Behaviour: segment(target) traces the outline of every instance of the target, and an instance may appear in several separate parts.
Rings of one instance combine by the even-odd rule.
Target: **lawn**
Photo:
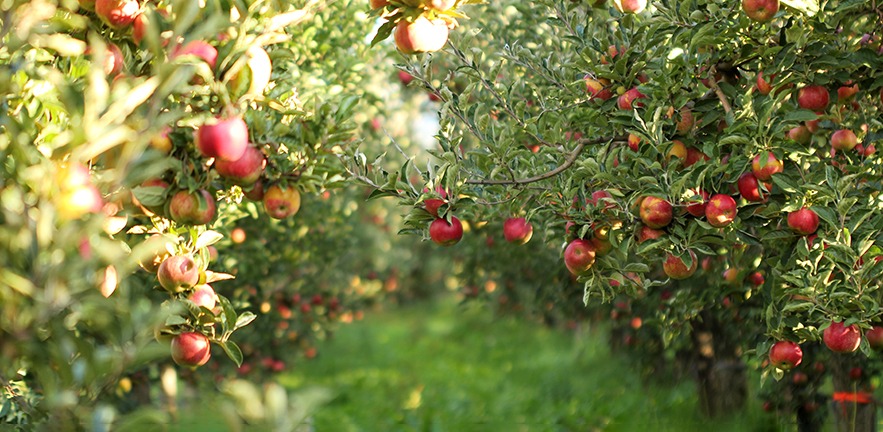
[[[320,351],[319,358],[295,366],[294,371],[279,378],[281,382],[293,390],[319,385],[331,390],[334,398],[314,414],[316,432],[383,431],[655,431],[746,431],[777,430],[775,418],[761,412],[753,399],[748,414],[712,423],[697,414],[694,386],[690,381],[664,385],[642,382],[626,358],[609,353],[603,328],[588,329],[577,334],[547,328],[508,317],[497,317],[477,306],[463,307],[446,300],[391,310],[370,316],[364,321],[343,327]]]

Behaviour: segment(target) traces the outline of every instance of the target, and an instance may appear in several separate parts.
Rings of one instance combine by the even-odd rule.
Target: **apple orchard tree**
[[[334,196],[327,189],[343,186],[345,171],[337,156],[356,138],[356,106],[364,92],[364,69],[387,55],[364,43],[365,7],[347,2],[218,2],[107,0],[15,1],[0,4],[0,99],[0,155],[3,161],[0,197],[0,423],[67,425],[108,424],[134,406],[156,405],[161,375],[168,407],[174,407],[176,369],[189,378],[200,365],[217,372],[219,363],[254,368],[260,358],[269,372],[285,369],[284,356],[303,350],[306,357],[315,356],[312,332],[320,333],[361,304],[363,291],[339,289],[365,260],[340,261],[340,241],[328,237],[360,222],[350,203],[363,200],[362,194]],[[239,332],[260,314],[261,330],[249,333],[244,357]],[[370,251],[376,240],[356,232],[349,241]],[[159,410],[154,420],[167,424],[171,408]],[[269,348],[269,337],[286,346]],[[340,276],[321,278],[333,268]],[[378,100],[372,95],[363,108]]]
[[[675,291],[666,302],[690,317],[700,316],[705,301],[719,302],[729,282],[740,285],[738,301],[754,305],[750,319],[763,324],[750,339],[758,359],[771,357],[770,370],[793,363],[794,353],[781,359],[782,343],[792,348],[823,341],[839,361],[857,361],[851,351],[871,356],[883,316],[880,277],[883,271],[881,160],[874,147],[883,135],[883,6],[874,1],[759,0],[727,1],[655,1],[651,0],[499,2],[475,7],[468,1],[371,1],[375,14],[386,20],[376,39],[391,35],[417,85],[427,88],[443,101],[435,162],[423,170],[409,162],[398,170],[370,173],[364,155],[354,153],[349,171],[375,190],[374,197],[395,196],[410,209],[402,232],[420,234],[443,246],[454,245],[472,227],[496,220],[508,239],[522,243],[532,233],[535,239],[520,247],[543,250],[542,241],[560,251],[560,263],[584,283],[584,301],[643,296],[663,289],[667,279],[676,288],[702,280],[703,287]],[[865,392],[835,377],[835,389],[851,407],[866,408]],[[414,172],[422,177],[423,185],[408,182]],[[699,266],[703,258],[713,258],[714,266]]]

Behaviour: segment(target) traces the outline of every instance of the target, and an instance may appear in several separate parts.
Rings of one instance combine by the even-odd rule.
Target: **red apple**
[[[831,147],[835,150],[842,150],[840,151],[852,150],[858,143],[857,136],[850,130],[846,129],[842,129],[834,132],[831,137],[830,140]]]
[[[201,333],[195,332],[185,332],[173,338],[171,344],[171,355],[174,361],[180,366],[197,367],[206,364],[210,358],[211,352],[211,348],[209,339]]]
[[[258,202],[263,200],[264,195],[264,191],[263,180],[259,179],[249,188],[243,188],[243,193],[246,198],[252,201]]]
[[[646,225],[642,225],[637,234],[639,244],[649,240],[657,239],[661,237],[665,234],[665,231],[654,229]]]
[[[804,207],[796,211],[790,212],[787,216],[787,226],[793,231],[801,235],[809,235],[814,233],[818,229],[820,222],[818,215],[811,209]]]
[[[696,163],[700,161],[708,161],[710,157],[694,147],[691,146],[686,148],[686,156],[684,162],[684,167],[689,167]]]
[[[176,222],[182,225],[203,225],[208,224],[214,219],[216,212],[216,203],[214,197],[207,191],[202,188],[194,192],[180,191],[174,194],[171,199],[169,205],[169,216]]]
[[[679,119],[676,125],[676,132],[680,134],[684,135],[690,132],[693,128],[695,124],[695,120],[692,112],[689,107],[682,107],[679,112]]]
[[[883,326],[874,325],[872,328],[865,333],[865,336],[868,341],[871,348],[877,351],[883,350]]]
[[[766,22],[771,20],[779,10],[779,0],[742,0],[742,9],[750,19],[759,22]]]
[[[575,239],[569,243],[564,252],[564,257],[565,265],[571,273],[578,276],[586,273],[593,265],[595,261],[596,253],[595,246],[589,241],[582,239]]]
[[[590,99],[593,99],[597,98],[606,101],[613,97],[613,92],[609,89],[610,81],[603,79],[594,79],[587,75],[584,79],[587,93],[591,95]]]
[[[772,152],[768,152],[765,161],[762,158],[764,154],[759,154],[752,160],[752,171],[757,179],[763,181],[768,181],[771,179],[772,175],[783,172],[783,165]]]
[[[790,129],[787,133],[787,138],[788,138],[800,144],[809,144],[812,138],[812,134],[806,126],[801,125]]]
[[[804,122],[805,126],[810,133],[813,134],[817,132],[820,128],[820,120],[816,119],[817,120],[811,120]]]
[[[179,293],[187,290],[197,285],[199,281],[200,273],[199,268],[193,259],[187,255],[175,255],[167,258],[161,263],[157,271],[157,277],[161,286],[168,291],[174,293]]]
[[[614,209],[616,206],[610,193],[604,190],[600,190],[598,191],[594,191],[591,195],[590,201],[592,205],[596,207],[599,206],[599,203],[603,204],[603,208],[602,212],[606,213],[607,210]]]
[[[639,149],[639,145],[641,141],[640,137],[637,137],[639,136],[633,134],[629,134],[628,137],[628,147],[633,151],[637,152]]]
[[[124,57],[120,49],[116,44],[108,43],[106,49],[103,66],[102,68],[106,76],[113,77],[117,75],[122,71],[124,64]],[[85,54],[89,54],[92,50],[87,49]]]
[[[647,196],[641,201],[639,213],[644,224],[653,229],[660,229],[670,224],[673,218],[673,209],[670,203],[663,199],[653,196]]]
[[[702,217],[705,213],[706,205],[710,195],[706,192],[702,190],[694,188],[689,190],[688,193],[690,196],[688,199],[689,204],[685,207],[687,212],[695,217]]]
[[[672,145],[667,154],[667,159],[671,159],[673,157],[686,160],[687,156],[689,155],[689,151],[686,146],[682,141],[678,140],[673,140]]]
[[[137,0],[96,0],[94,3],[95,12],[98,17],[109,26],[118,30],[122,29],[131,25],[140,11],[140,6]]]
[[[803,354],[801,348],[797,343],[790,341],[777,341],[771,348],[769,352],[769,359],[771,364],[775,367],[781,369],[788,370],[799,365],[802,361]]]
[[[445,21],[438,19],[432,21],[421,15],[412,22],[405,20],[401,20],[397,25],[394,34],[394,40],[396,45],[401,52],[405,54],[411,54],[429,52],[434,52],[442,49],[447,41],[449,33],[449,29]]]
[[[851,81],[838,88],[837,92],[838,96],[838,103],[845,103],[851,101],[859,91],[859,87],[858,84],[853,84]]]
[[[823,332],[823,340],[825,344],[831,351],[839,353],[849,353],[857,350],[861,340],[861,335],[858,328],[855,324],[846,327],[842,322],[832,321],[830,325]]]
[[[509,218],[504,222],[503,229],[505,238],[508,242],[521,245],[526,243],[531,239],[533,230],[532,225],[522,217],[517,218]]]
[[[618,97],[617,106],[622,110],[630,110],[634,108],[640,108],[644,106],[644,104],[637,100],[647,97],[641,93],[637,87],[630,89]]]
[[[270,217],[277,219],[282,219],[293,216],[298,212],[301,204],[301,199],[299,191],[294,187],[289,186],[285,187],[278,184],[274,184],[265,190],[262,201],[266,212]]]
[[[722,194],[716,194],[710,198],[705,210],[705,215],[708,222],[711,226],[719,228],[727,226],[734,221],[737,214],[737,206],[735,201],[731,196]]]
[[[414,78],[411,74],[405,71],[401,70],[399,70],[397,74],[399,79],[402,84],[406,86],[412,82]]]
[[[772,91],[772,87],[771,83],[764,79],[762,71],[759,71],[756,78],[756,88],[758,92],[763,95],[768,95]],[[775,73],[769,77],[771,82],[775,77]]]
[[[445,219],[440,218],[433,221],[430,226],[429,231],[430,237],[433,242],[442,246],[451,246],[458,243],[462,239],[463,233],[463,228],[462,224],[458,218],[452,216],[450,223]]]
[[[749,282],[756,286],[760,286],[764,284],[765,280],[763,274],[759,272],[752,272],[748,277]]]
[[[217,60],[218,54],[217,49],[205,41],[199,40],[194,40],[183,46],[178,46],[170,53],[170,59],[175,59],[187,55],[193,55],[203,60],[214,70]]]
[[[227,119],[217,118],[200,126],[196,133],[196,143],[201,153],[206,157],[229,161],[238,161],[247,150],[249,139],[248,128],[244,120],[240,117],[232,117]]]
[[[817,112],[824,111],[827,107],[829,103],[829,92],[825,87],[817,85],[810,85],[802,88],[798,91],[798,105],[802,108]]]
[[[242,157],[234,161],[229,161],[218,158],[215,162],[214,167],[220,176],[231,181],[233,183],[242,186],[246,186],[254,184],[260,177],[263,173],[266,162],[264,155],[259,149],[254,146],[248,146]]]
[[[217,296],[214,290],[210,285],[205,284],[203,285],[199,285],[194,288],[192,293],[188,297],[188,299],[198,306],[203,307],[210,310],[214,309],[217,303]]]
[[[874,144],[870,144],[870,145],[866,147],[862,144],[858,144],[855,148],[859,155],[866,157],[869,157],[876,153],[875,145]]]
[[[670,278],[679,280],[688,278],[694,274],[698,267],[698,260],[696,255],[692,250],[688,250],[691,263],[688,267],[685,261],[680,257],[667,252],[663,265],[664,273]]]
[[[760,183],[752,172],[745,172],[740,177],[737,184],[740,195],[746,200],[750,202],[763,202],[766,198],[760,188]]]
[[[435,217],[439,217],[438,212],[439,208],[447,202],[441,199],[435,198],[431,198],[424,200],[424,204],[426,209],[431,215]]]
[[[647,4],[647,0],[613,0],[613,4],[617,11],[627,14],[633,14],[642,12],[646,8]]]

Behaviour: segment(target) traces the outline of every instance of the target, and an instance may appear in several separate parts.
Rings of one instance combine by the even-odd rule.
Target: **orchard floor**
[[[333,340],[319,347],[320,355],[315,360],[299,364],[279,381],[293,390],[307,386],[320,386],[330,389],[335,397],[314,414],[315,432],[398,431],[480,432],[559,431],[674,431],[766,431],[789,430],[776,424],[776,418],[762,412],[754,399],[746,415],[713,422],[699,417],[694,387],[690,380],[662,385],[643,383],[625,356],[610,353],[603,329],[591,329],[578,333],[550,329],[508,317],[495,317],[488,310],[458,306],[452,301],[441,301],[391,310],[368,317],[364,321],[342,327]]]

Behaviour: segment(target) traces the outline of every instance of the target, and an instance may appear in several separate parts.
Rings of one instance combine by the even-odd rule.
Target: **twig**
[[[465,184],[486,185],[521,185],[528,184],[544,180],[555,176],[571,167],[575,162],[584,149],[586,145],[594,144],[598,144],[609,141],[624,141],[625,139],[621,137],[609,138],[611,137],[604,137],[593,139],[582,139],[566,158],[564,162],[554,169],[545,173],[535,176],[523,179],[501,180],[473,180],[475,179],[466,180]]]
[[[17,394],[11,385],[10,381],[6,380],[4,376],[0,376],[0,384],[6,391],[9,394],[9,398],[13,400],[22,412],[30,413],[30,408],[27,403],[21,395]]]
[[[715,78],[716,67],[713,66],[710,70],[709,85],[716,95],[722,104],[726,114],[730,114],[732,111],[732,107],[729,102],[726,96],[718,85]]]

